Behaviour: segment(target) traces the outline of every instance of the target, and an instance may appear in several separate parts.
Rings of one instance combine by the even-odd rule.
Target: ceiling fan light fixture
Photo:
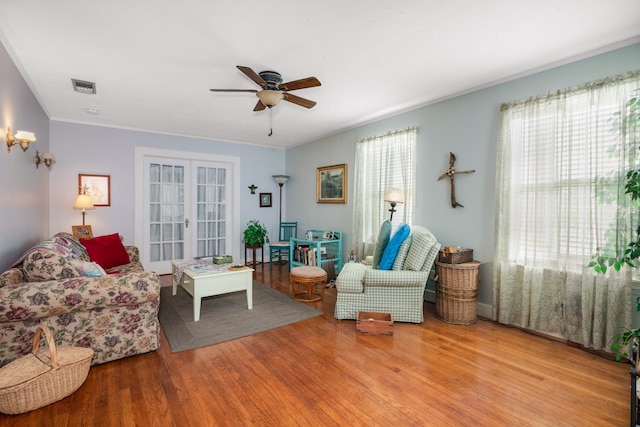
[[[280,101],[284,99],[284,95],[282,91],[268,90],[261,90],[256,93],[256,95],[260,100],[266,107],[270,107],[277,106]]]

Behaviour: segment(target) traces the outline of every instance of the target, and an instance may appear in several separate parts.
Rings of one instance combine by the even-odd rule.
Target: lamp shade
[[[262,104],[268,107],[276,106],[284,98],[284,94],[280,91],[268,90],[261,90],[256,93],[256,96],[261,100]]]
[[[291,176],[283,175],[272,175],[273,179],[279,184],[284,184],[290,177]]]
[[[33,132],[18,130],[15,135],[15,139],[22,142],[22,141],[27,142],[32,142],[36,141],[36,138]]]
[[[81,210],[79,209],[86,210],[90,210],[94,209],[94,206],[91,197],[85,194],[80,194],[77,198],[73,207],[74,209]]]
[[[384,198],[385,201],[393,203],[404,203],[405,201],[404,194],[402,190],[396,188],[392,188],[385,193]]]

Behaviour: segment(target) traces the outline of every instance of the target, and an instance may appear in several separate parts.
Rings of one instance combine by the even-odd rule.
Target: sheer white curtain
[[[627,247],[619,236],[632,236],[636,225],[628,219],[629,197],[624,194],[624,174],[635,162],[637,144],[632,143],[635,136],[613,131],[611,120],[615,112],[624,110],[626,103],[640,85],[640,72],[635,72],[528,100],[502,105],[497,156],[496,209],[496,239],[493,293],[494,320],[536,330],[557,333],[570,340],[595,349],[609,351],[616,334],[631,327],[630,309],[632,269],[624,267],[617,273],[612,268],[603,276],[586,267],[594,253],[605,250],[610,242]]]
[[[376,136],[357,141],[356,150],[354,188],[353,239],[354,250],[359,259],[372,254],[376,244],[380,227],[383,221],[389,217],[390,204],[384,201],[384,194],[393,187],[404,191],[405,203],[396,205],[396,211],[393,217],[393,225],[396,226],[401,223],[413,223],[413,209],[415,194],[415,158],[417,129],[412,127]]]

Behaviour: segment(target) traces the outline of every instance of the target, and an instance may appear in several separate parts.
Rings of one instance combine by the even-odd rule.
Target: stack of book
[[[295,245],[294,256],[294,260],[297,262],[306,264],[312,266],[319,266],[318,258],[317,247],[311,248],[309,244],[299,243]],[[323,257],[326,253],[326,248],[322,247],[320,250]]]

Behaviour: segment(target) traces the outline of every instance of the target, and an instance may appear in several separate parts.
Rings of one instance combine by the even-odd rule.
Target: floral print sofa
[[[26,252],[17,263],[0,275],[0,367],[21,356],[30,353],[35,330],[38,325],[47,325],[52,331],[57,345],[91,347],[94,351],[93,365],[155,350],[159,347],[160,329],[158,314],[160,295],[160,285],[157,273],[145,272],[140,262],[138,249],[133,246],[121,246],[129,257],[129,263],[105,269],[91,262],[87,250],[72,234],[59,233],[49,239],[39,243]]]

